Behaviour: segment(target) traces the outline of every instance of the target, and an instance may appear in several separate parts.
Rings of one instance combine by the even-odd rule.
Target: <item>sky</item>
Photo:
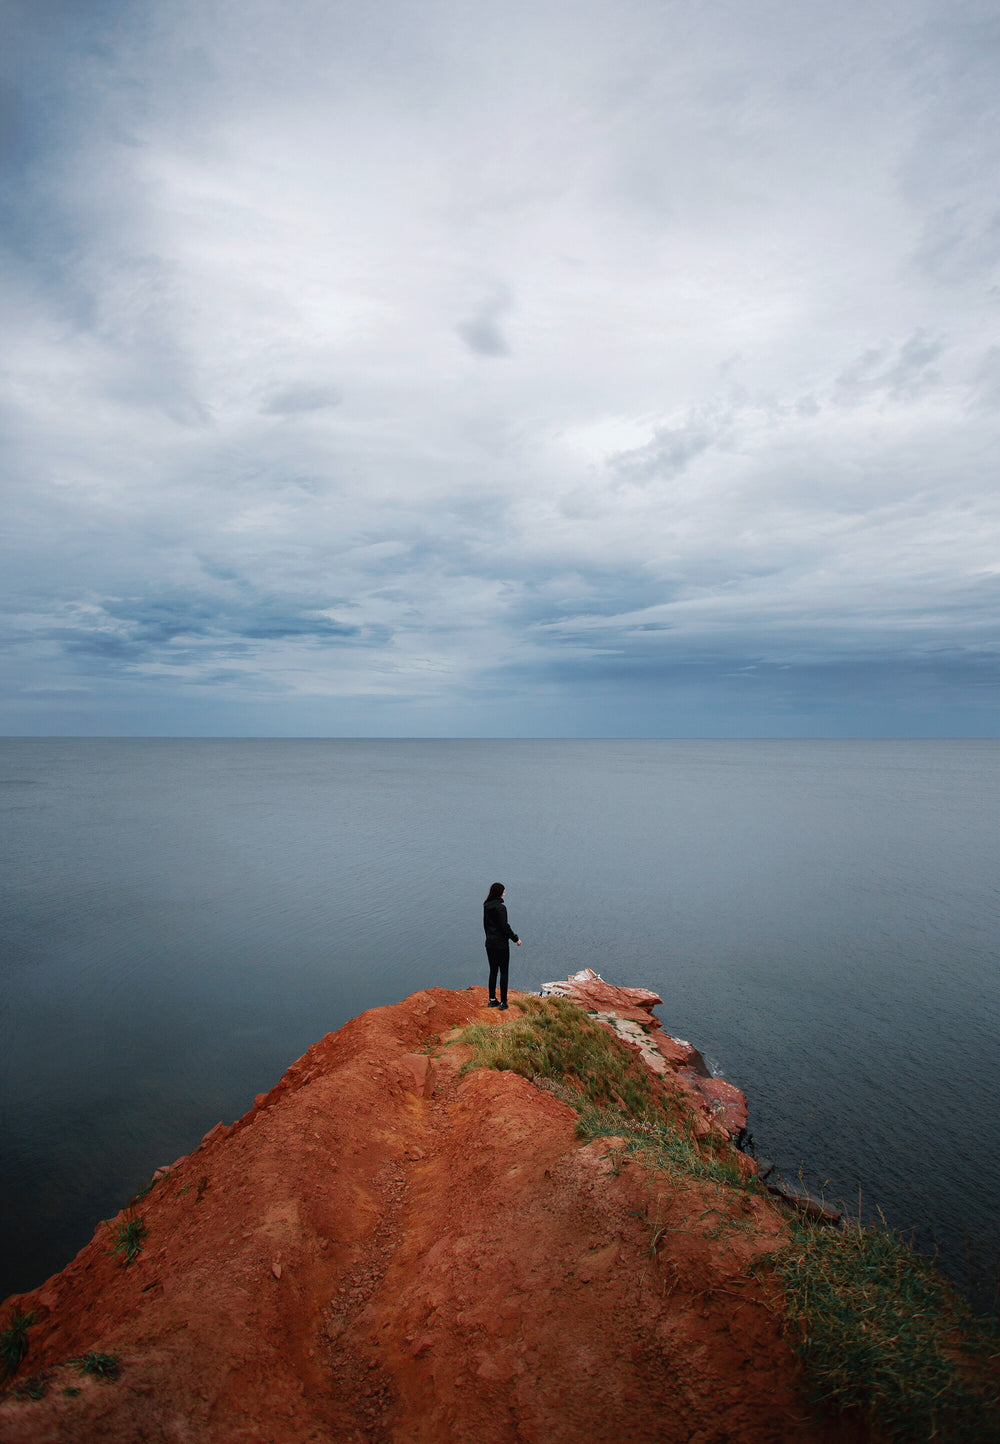
[[[351,0],[5,0],[0,51],[0,662],[3,735],[638,736],[1000,736],[1000,325],[1000,14],[993,0],[717,0]]]

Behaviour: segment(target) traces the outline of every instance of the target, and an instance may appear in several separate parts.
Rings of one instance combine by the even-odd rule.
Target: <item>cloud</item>
[[[974,407],[988,411],[1000,411],[1000,346],[992,346],[985,351],[976,366],[973,381],[973,394],[971,399]]]
[[[328,410],[340,404],[342,397],[339,391],[332,387],[306,384],[288,386],[272,393],[261,406],[261,413],[265,415],[292,416]]]
[[[196,667],[204,678],[206,664],[222,656],[246,658],[266,650],[270,644],[305,643],[320,646],[352,644],[383,645],[390,635],[387,629],[367,628],[341,619],[329,608],[296,604],[294,600],[252,595],[245,586],[241,597],[184,592],[171,596],[138,595],[89,599],[85,602],[68,602],[9,640],[37,649],[49,644],[90,670],[132,670],[164,665],[174,668]]]
[[[840,405],[856,405],[882,392],[890,398],[912,400],[941,381],[941,373],[933,367],[944,351],[944,342],[919,330],[894,349],[889,346],[870,347],[839,374],[835,381],[834,398]]]
[[[836,728],[853,726],[830,678],[884,675],[896,724],[926,684],[942,727],[1000,712],[987,643],[997,608],[996,202],[985,178],[995,173],[1000,79],[995,17],[982,8],[925,0],[914,10],[846,4],[817,14],[783,1],[763,16],[742,6],[514,3],[495,14],[442,0],[423,8],[201,3],[18,4],[0,67],[11,131],[0,157],[0,277],[6,325],[0,396],[5,502],[0,588],[9,700],[0,727],[45,726],[45,698],[86,697],[95,717],[140,718],[146,689],[178,729],[224,712],[261,695],[260,727],[328,726],[333,698],[347,727],[473,728],[670,726],[671,695],[716,696],[718,727],[746,723],[736,684],[755,677],[779,721],[803,714],[811,688]],[[858,715],[873,724],[876,688],[857,682]],[[683,717],[717,717],[706,701]]]
[[[632,481],[667,480],[681,473],[697,458],[724,439],[727,433],[726,424],[712,426],[699,419],[693,418],[678,426],[657,428],[651,440],[641,447],[612,455],[609,459],[609,466],[623,477]]]
[[[510,354],[510,348],[499,324],[501,318],[511,307],[511,299],[505,288],[498,288],[494,294],[483,301],[469,319],[458,324],[455,329],[470,350],[476,354],[488,357],[506,356]]]

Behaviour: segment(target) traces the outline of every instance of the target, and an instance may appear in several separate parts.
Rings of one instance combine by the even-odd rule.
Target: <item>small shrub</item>
[[[4,1376],[9,1376],[15,1373],[27,1352],[27,1332],[37,1317],[33,1314],[24,1314],[15,1305],[9,1314],[6,1326],[0,1333],[0,1363]]]
[[[136,1216],[126,1213],[125,1218],[118,1223],[114,1241],[108,1252],[119,1256],[125,1265],[131,1264],[141,1253],[148,1230],[144,1219],[140,1216]]]

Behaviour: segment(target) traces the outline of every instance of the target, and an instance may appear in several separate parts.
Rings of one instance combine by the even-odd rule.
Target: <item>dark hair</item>
[[[487,902],[501,898],[505,890],[504,885],[498,881],[491,884],[488,895],[484,902]]]

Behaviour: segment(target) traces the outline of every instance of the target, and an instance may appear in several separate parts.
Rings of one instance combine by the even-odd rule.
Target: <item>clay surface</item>
[[[315,1045],[235,1125],[214,1127],[199,1148],[172,1166],[134,1210],[148,1228],[143,1252],[130,1266],[108,1252],[119,1219],[100,1223],[90,1245],[43,1287],[9,1302],[37,1316],[15,1382],[49,1371],[44,1399],[17,1398],[9,1385],[0,1404],[2,1444],[139,1444],[299,1444],[335,1440],[369,1444],[657,1442],[758,1444],[859,1437],[809,1423],[797,1363],[781,1336],[781,1296],[749,1270],[754,1258],[780,1244],[787,1224],[767,1197],[721,1196],[711,1185],[671,1185],[605,1139],[583,1144],[575,1134],[575,1113],[562,1099],[511,1072],[459,1071],[469,1052],[454,1036],[470,1020],[503,1027],[520,1015],[486,1010],[486,990],[430,990],[362,1015]],[[121,1377],[109,1382],[82,1376],[64,1361],[90,1350],[120,1355]],[[692,1082],[689,1097],[706,1127],[731,1126],[731,1095],[705,1097]],[[655,996],[632,990],[618,1001],[623,1016],[650,1020]],[[680,1044],[651,1049],[673,1071],[690,1063]],[[614,1012],[616,991],[601,983],[594,1011]]]

